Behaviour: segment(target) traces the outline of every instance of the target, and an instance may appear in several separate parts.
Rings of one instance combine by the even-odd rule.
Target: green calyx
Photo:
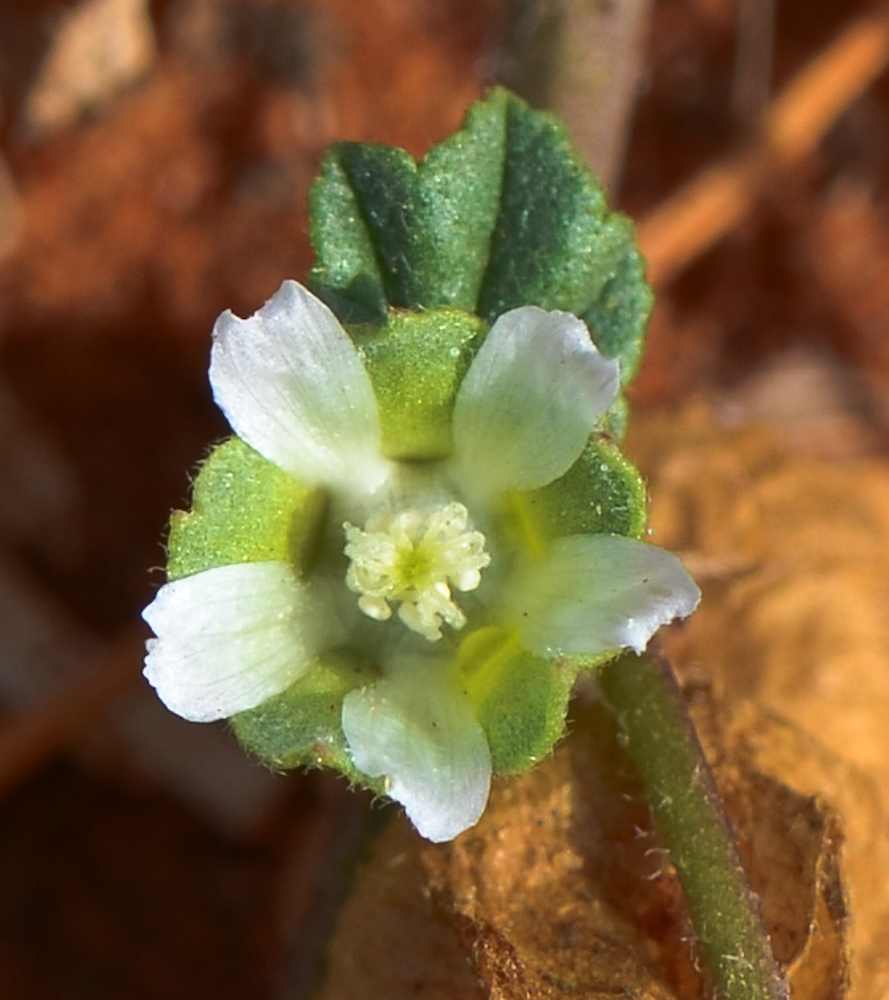
[[[233,562],[288,560],[301,574],[311,570],[319,550],[329,559],[340,550],[331,540],[324,491],[304,486],[235,437],[214,448],[194,481],[192,510],[173,515],[169,539],[168,577],[175,579]],[[451,424],[454,402],[464,375],[484,338],[488,324],[475,316],[450,309],[419,313],[393,311],[384,325],[349,328],[364,361],[377,397],[383,434],[383,449],[390,458],[407,461],[436,461],[452,454]],[[458,670],[488,741],[495,773],[522,772],[547,755],[561,736],[573,683],[586,661],[565,659],[554,664],[523,649],[516,632],[502,626],[486,625],[454,636]],[[541,555],[552,540],[566,535],[610,533],[639,538],[644,535],[647,512],[645,486],[637,471],[609,438],[595,433],[571,468],[558,479],[537,491],[508,493],[497,521],[500,551],[518,560]],[[348,692],[374,680],[377,668],[367,655],[344,649],[321,655],[313,668],[288,689],[256,708],[234,716],[230,722],[240,742],[254,756],[276,770],[305,766],[331,766],[354,782],[383,790],[355,769],[341,725],[342,703]]]
[[[453,309],[418,313],[392,310],[384,325],[358,325],[349,328],[370,376],[379,409],[383,435],[382,450],[388,458],[406,461],[427,461],[446,457],[452,451],[451,414],[459,386],[487,330],[487,324],[477,316]]]
[[[273,770],[289,770],[301,767],[331,767],[354,782],[382,794],[382,782],[374,783],[356,769],[349,754],[341,722],[343,700],[350,690],[374,680],[373,671],[350,656],[331,653],[323,655],[307,674],[284,691],[255,708],[235,715],[229,721],[238,740],[248,752]]]
[[[570,535],[613,534],[639,539],[644,538],[648,514],[646,485],[639,472],[607,436],[591,436],[579,458],[564,475],[546,486],[532,492],[512,492],[505,497],[504,530],[511,547],[540,557],[553,539]]]
[[[576,672],[568,662],[554,666],[549,660],[532,654],[523,649],[517,632],[504,628],[490,627],[477,630],[466,637],[459,647],[458,663],[461,679],[472,701],[476,716],[487,737],[494,773],[518,773],[528,769],[548,754],[563,733],[565,716]]]
[[[619,359],[622,385],[627,385],[637,369],[653,297],[628,218],[608,210],[602,190],[554,117],[533,110],[504,90],[496,89],[469,110],[462,130],[431,149],[421,163],[403,151],[375,144],[342,143],[331,148],[309,195],[310,230],[317,257],[309,282],[345,326],[363,359],[377,399],[385,457],[405,463],[436,463],[453,454],[452,413],[461,383],[491,324],[506,311],[524,305],[571,312],[585,320],[601,353]],[[234,562],[287,561],[304,577],[347,571],[340,525],[331,523],[325,491],[300,483],[235,437],[213,449],[194,480],[192,510],[173,514],[168,543],[168,578],[173,580]],[[521,772],[549,753],[562,734],[571,690],[579,670],[594,660],[548,660],[523,650],[516,628],[473,618],[465,630],[447,634],[457,669],[488,741],[495,773]],[[534,559],[555,539],[566,535],[615,534],[643,538],[647,519],[646,485],[616,445],[626,419],[626,400],[620,394],[569,471],[542,489],[507,494],[502,510],[491,512],[495,547],[507,559]],[[382,786],[356,771],[341,725],[343,698],[380,676],[375,646],[356,645],[322,653],[309,671],[282,693],[230,720],[242,745],[274,769],[319,765],[334,767],[351,780],[382,792]]]

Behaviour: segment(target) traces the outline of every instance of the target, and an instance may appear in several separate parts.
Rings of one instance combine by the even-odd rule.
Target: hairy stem
[[[656,819],[685,892],[698,942],[713,978],[717,995],[723,1000],[782,1000],[788,996],[786,984],[775,960],[732,831],[670,665],[664,656],[626,654],[600,670],[601,689],[613,709],[626,741],[626,747],[645,786]]]

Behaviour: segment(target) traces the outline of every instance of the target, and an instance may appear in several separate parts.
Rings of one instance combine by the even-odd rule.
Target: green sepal
[[[167,577],[171,581],[217,567],[236,563],[282,560],[291,562],[298,567],[303,564],[314,541],[324,507],[324,499],[319,491],[304,486],[260,455],[239,438],[233,437],[214,448],[203,464],[193,484],[191,512],[177,511],[172,514],[168,543]]]
[[[374,144],[340,143],[331,149],[309,194],[310,234],[317,257],[309,282],[344,322],[384,322],[387,306],[424,310],[451,306],[476,313],[490,322],[508,309],[531,304],[575,313],[589,323],[594,339],[606,355],[619,358],[624,386],[636,372],[653,299],[630,220],[608,210],[602,188],[573,147],[564,127],[554,117],[534,110],[503,89],[497,88],[469,110],[462,130],[431,149],[420,164],[402,150]]]
[[[611,440],[602,436],[592,436],[577,460],[563,476],[538,490],[507,494],[504,527],[508,539],[519,549],[542,555],[548,542],[556,538],[572,535],[616,534],[642,540],[645,536],[648,514],[646,485],[640,473]]]
[[[350,691],[374,679],[372,671],[359,665],[350,658],[330,653],[324,655],[307,674],[284,691],[253,709],[236,714],[229,720],[236,737],[248,753],[273,770],[289,770],[301,767],[323,766],[336,769],[351,781],[381,794],[384,790],[382,780],[374,781],[356,769],[349,753],[341,722],[343,700]]]
[[[564,722],[576,672],[568,661],[554,663],[524,650],[517,634],[507,629],[491,627],[477,630],[462,642],[458,656],[458,669],[488,742],[494,773],[505,774],[523,772],[549,754],[564,732]]]
[[[349,327],[369,374],[378,404],[382,429],[382,450],[387,457],[400,460],[419,461],[443,458],[452,452],[452,416],[454,401],[463,378],[484,336],[488,324],[472,314],[455,310],[437,310],[425,313],[393,311],[384,326]]]

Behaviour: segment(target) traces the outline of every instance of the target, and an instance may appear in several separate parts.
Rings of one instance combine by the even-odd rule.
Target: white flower
[[[619,391],[617,363],[600,356],[582,322],[570,314],[525,307],[506,313],[493,324],[459,388],[453,407],[453,454],[438,461],[412,463],[389,460],[383,453],[380,415],[369,375],[352,340],[326,306],[295,282],[287,282],[258,313],[244,321],[227,312],[216,323],[210,373],[215,398],[238,436],[297,481],[324,489],[330,501],[326,551],[340,554],[305,572],[283,560],[229,565],[166,583],[143,614],[158,638],[149,640],[145,674],[170,709],[195,722],[224,718],[265,702],[311,670],[319,654],[356,636],[374,651],[377,679],[345,695],[341,722],[354,764],[365,776],[383,779],[389,796],[401,802],[421,834],[434,841],[449,840],[478,821],[487,799],[491,773],[490,747],[456,669],[455,638],[493,623],[519,630],[524,648],[543,656],[597,655],[629,647],[641,652],[657,627],[693,611],[700,593],[678,559],[663,550],[622,536],[578,535],[556,539],[535,559],[516,558],[498,535],[496,519],[505,494],[542,487],[564,474],[579,457],[598,419]]]

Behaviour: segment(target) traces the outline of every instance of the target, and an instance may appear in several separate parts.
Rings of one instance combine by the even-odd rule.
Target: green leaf
[[[476,306],[498,205],[503,141],[505,93],[497,92],[488,102],[476,104],[468,113],[465,128],[431,149],[420,166],[406,151],[378,144],[341,143],[333,146],[325,158],[320,175],[309,192],[311,235],[318,259],[309,279],[316,291],[347,322],[380,322],[387,305],[422,309],[453,307],[472,312]]]
[[[192,511],[174,511],[169,532],[167,574],[170,581],[220,566],[243,562],[286,560],[301,565],[314,539],[314,533],[323,512],[323,499],[318,491],[305,487],[261,456],[240,439],[233,437],[214,448],[202,466],[193,486]]]
[[[581,316],[593,332],[594,340],[604,355],[611,357],[619,356],[622,385],[627,386],[635,376],[643,355],[647,323],[654,305],[654,293],[646,278],[646,262],[640,251],[634,245],[620,256],[615,266],[613,276],[606,280],[599,294]],[[624,416],[619,417],[622,438]]]
[[[603,190],[575,152],[566,131],[554,117],[532,110],[513,97],[506,106],[507,138],[504,158],[499,211],[479,307],[481,314],[491,318],[519,305],[530,304],[582,314],[601,291],[631,240],[631,223],[622,216],[608,214]]]
[[[310,281],[315,291],[333,310],[343,323],[370,323],[384,320],[387,308],[387,299],[372,237],[364,219],[358,196],[333,148],[324,158],[319,175],[310,188],[308,196],[312,241],[318,260],[310,276]]]
[[[602,352],[621,359],[622,380],[627,383],[637,368],[653,299],[629,219],[609,212],[601,186],[573,148],[564,127],[553,117],[534,110],[499,87],[470,109],[462,130],[431,149],[420,165],[405,151],[374,144],[341,143],[331,149],[309,196],[311,235],[318,259],[309,279],[317,292],[345,322],[383,322],[387,306],[423,311],[451,306],[476,313],[490,322],[508,309],[527,304],[573,312],[587,321]]]

